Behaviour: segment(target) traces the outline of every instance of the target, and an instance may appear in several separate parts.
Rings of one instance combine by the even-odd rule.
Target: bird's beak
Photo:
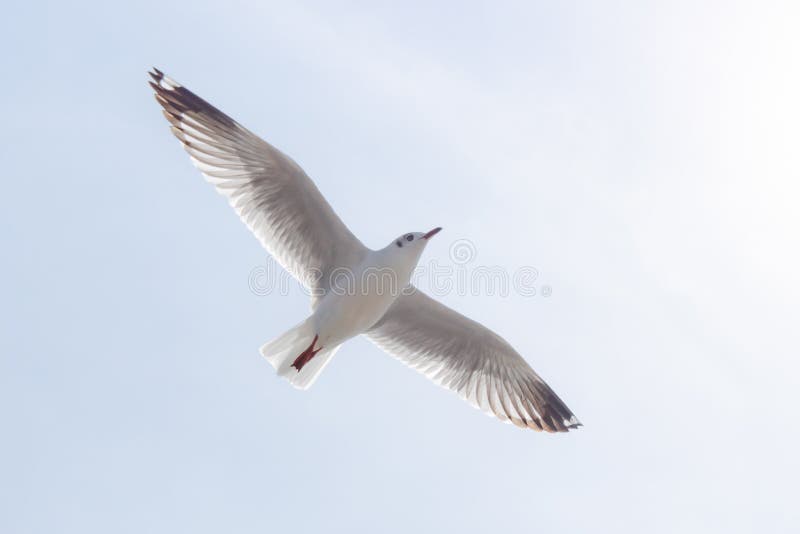
[[[443,229],[440,227],[436,227],[428,232],[421,237],[424,239],[429,239],[435,235]]]

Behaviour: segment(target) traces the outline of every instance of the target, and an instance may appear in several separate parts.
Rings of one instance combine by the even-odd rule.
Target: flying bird
[[[393,239],[383,248],[374,251],[361,243],[339,218],[306,173],[293,160],[175,81],[153,68],[151,85],[173,132],[204,176],[223,195],[267,251],[311,293],[311,316],[260,349],[261,354],[294,386],[303,390],[311,386],[345,340],[363,334],[383,350],[456,393],[476,407],[514,425],[540,431],[565,432],[582,424],[546,383],[504,339],[486,327],[441,304],[410,284],[411,276],[428,242],[440,231],[438,227],[426,232],[407,232]],[[356,287],[341,288],[342,277]],[[391,274],[387,289],[385,273]]]

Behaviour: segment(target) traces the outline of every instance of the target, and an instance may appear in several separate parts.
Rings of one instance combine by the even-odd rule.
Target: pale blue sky
[[[33,2],[6,7],[1,25],[3,118],[0,142],[4,173],[0,317],[0,531],[9,533],[278,532],[771,532],[797,532],[798,457],[799,285],[800,10],[795,2],[636,2],[400,3],[144,2],[122,7],[102,2]],[[447,264],[449,244],[460,238],[474,242],[481,265],[535,266],[552,296],[445,295],[441,300],[505,335],[586,424],[579,432],[554,436],[522,431],[484,416],[361,339],[347,343],[311,390],[299,393],[277,377],[256,350],[309,313],[303,294],[256,296],[248,289],[248,276],[266,255],[172,138],[146,83],[146,70],[154,64],[290,154],[307,170],[344,220],[365,243],[376,248],[402,232],[445,226],[424,257]]]

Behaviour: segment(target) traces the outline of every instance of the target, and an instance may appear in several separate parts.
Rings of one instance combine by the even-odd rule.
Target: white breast
[[[331,284],[331,289],[319,302],[313,314],[321,345],[328,346],[341,343],[366,331],[380,320],[397,297],[409,284],[414,265],[408,265],[409,261],[383,251],[372,251],[362,263],[351,270],[342,270]]]

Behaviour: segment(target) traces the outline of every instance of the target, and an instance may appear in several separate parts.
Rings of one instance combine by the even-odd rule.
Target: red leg
[[[324,347],[320,347],[314,350],[314,347],[318,339],[318,335],[315,336],[310,346],[301,353],[295,360],[291,366],[294,367],[299,371]]]

